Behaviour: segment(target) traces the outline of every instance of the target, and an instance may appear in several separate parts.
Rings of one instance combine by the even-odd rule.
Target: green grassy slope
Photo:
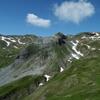
[[[20,91],[22,95],[22,91],[23,93],[26,89],[26,92],[31,85],[32,85],[36,87],[36,85],[37,85],[39,80],[42,80],[42,77],[40,76],[28,76],[24,77],[18,80],[11,83],[5,85],[1,87],[0,88],[0,97],[6,96],[10,94],[19,92],[20,94]]]
[[[55,75],[53,79],[51,80],[44,86],[40,88],[31,95],[29,97],[25,97],[25,100],[99,100],[100,98],[100,67],[100,58],[99,56],[94,58],[83,59],[76,61],[73,62],[71,67],[67,70],[62,73]]]
[[[84,48],[84,45],[80,45],[79,49],[82,50],[83,48],[84,53],[84,57],[78,60],[74,60],[72,61],[70,68],[61,73],[57,73],[53,78],[42,87],[38,88],[34,93],[29,96],[26,97],[22,100],[100,100],[100,50],[97,49],[100,48],[99,41],[84,41],[82,42],[96,48],[96,50],[87,49],[87,48],[88,47]],[[53,63],[56,63],[54,61],[57,61],[57,65],[62,59],[63,62],[64,56],[65,55],[67,55],[68,50],[63,47],[55,46],[56,58],[57,59],[53,61]],[[54,64],[53,68],[54,67],[58,66]],[[88,52],[86,55],[85,52],[89,51]],[[93,45],[94,44],[96,45]]]
[[[42,60],[43,63],[46,63],[46,68],[45,72],[38,77],[35,77],[29,76],[8,84],[0,88],[0,96],[6,96],[14,91],[15,94],[20,91],[21,94],[23,94],[23,91],[26,91],[28,86],[29,86],[33,83],[35,83],[32,87],[37,84],[37,87],[32,94],[24,95],[22,96],[21,100],[100,100],[100,49],[100,42],[99,40],[95,41],[86,39],[82,40],[81,37],[82,36],[78,36],[70,38],[70,41],[69,40],[62,46],[57,45],[59,44],[53,43],[55,44],[50,44],[49,49],[48,47],[42,48],[38,47],[41,45],[29,45],[27,48],[30,53],[29,54],[30,56],[29,57],[24,64],[19,67],[21,67],[26,68],[24,67],[34,66],[35,61],[36,62],[35,58],[38,57],[38,58],[37,63],[41,63],[38,60]],[[73,40],[79,40],[79,45],[78,43],[77,49],[83,53],[85,55],[78,60],[77,60],[74,58],[70,59],[72,60],[72,63],[68,62],[68,60],[73,50],[72,51],[72,46],[71,42],[69,42]],[[41,78],[44,78],[43,75],[46,74],[53,76],[52,77],[48,82],[44,83],[43,81],[44,85],[39,87],[39,83],[42,82]],[[62,67],[64,68],[64,71],[60,73],[59,68]],[[51,57],[50,60],[45,60],[49,57]],[[90,48],[89,50],[87,46],[88,44],[91,48]],[[38,78],[40,80],[38,84],[37,83]],[[93,48],[97,48],[95,50],[90,49]],[[21,99],[17,99],[15,100],[19,100]],[[51,52],[52,56],[50,54]]]

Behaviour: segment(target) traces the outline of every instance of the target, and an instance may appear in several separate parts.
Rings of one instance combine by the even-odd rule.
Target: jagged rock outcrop
[[[60,46],[66,43],[65,41],[67,38],[67,36],[60,32],[58,32],[55,36],[57,40],[57,42]]]

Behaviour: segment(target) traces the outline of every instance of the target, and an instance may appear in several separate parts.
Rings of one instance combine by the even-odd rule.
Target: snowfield
[[[79,56],[84,56],[84,54],[82,54],[79,50],[78,52],[77,47],[79,43],[79,41],[77,39],[75,42],[71,41],[72,45],[72,50],[75,51],[71,53],[71,56],[76,59],[79,59],[81,57]],[[70,59],[69,60],[70,62]]]

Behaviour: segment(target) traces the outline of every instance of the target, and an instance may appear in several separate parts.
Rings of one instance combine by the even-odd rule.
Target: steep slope
[[[99,75],[100,67],[100,57],[95,57],[93,58],[83,59],[73,62],[71,67],[67,70],[54,76],[50,81],[43,86],[39,88],[32,94],[28,97],[25,97],[25,100],[62,100],[60,99],[65,100],[99,100],[100,98],[100,73]]]
[[[77,39],[81,42],[80,45],[78,45],[77,49],[81,51],[84,55],[84,56],[77,60],[73,60],[70,67],[68,69],[61,73],[57,73],[50,81],[43,86],[39,88],[32,94],[24,99],[25,100],[62,100],[60,99],[65,100],[99,100],[100,98],[100,77],[100,72],[99,74],[100,68],[100,41],[98,36],[92,36],[96,39],[92,39],[90,35],[88,38],[87,36],[84,40],[82,37],[76,36],[76,40]],[[81,53],[77,52],[76,52],[75,48],[74,50],[75,45],[74,43],[74,46],[72,48],[77,54],[77,55]],[[75,57],[76,59],[78,58],[76,57]]]
[[[13,63],[6,67],[1,69],[0,74],[0,87],[1,85],[0,92],[0,100],[11,100],[19,100],[25,97],[25,100],[62,100],[60,99],[67,100],[72,100],[77,99],[82,100],[87,99],[92,100],[92,95],[91,91],[93,91],[94,96],[93,100],[98,100],[99,96],[98,94],[99,92],[99,70],[100,62],[99,64],[100,56],[100,34],[98,33],[84,33],[74,36],[65,36],[60,33],[53,37],[43,38],[38,38],[38,42],[34,42],[25,46],[25,48],[21,50],[21,52],[17,55],[15,60]],[[95,99],[95,98],[96,93],[97,94],[97,98]],[[22,82],[25,81],[25,84]],[[27,92],[22,92],[25,91]]]

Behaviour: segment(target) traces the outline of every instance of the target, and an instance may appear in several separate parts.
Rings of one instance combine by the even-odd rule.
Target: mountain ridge
[[[84,70],[84,69],[83,65],[85,60],[91,59],[90,62],[91,64],[94,58],[99,60],[96,61],[94,61],[95,63],[92,64],[96,65],[94,64],[97,63],[99,66],[99,62],[100,44],[100,34],[95,32],[89,33],[91,32],[88,33],[80,33],[79,35],[73,36],[67,36],[61,33],[57,35],[57,34],[52,37],[46,38],[39,38],[37,37],[31,41],[27,40],[25,44],[21,44],[19,43],[17,38],[17,42],[20,47],[19,51],[16,53],[15,54],[13,62],[8,66],[4,67],[5,68],[2,67],[0,71],[0,86],[1,84],[0,93],[4,94],[2,95],[1,96],[1,100],[5,100],[14,98],[14,100],[21,100],[19,99],[24,97],[23,96],[14,95],[18,92],[16,91],[19,91],[20,83],[18,86],[18,82],[22,83],[21,82],[21,78],[23,81],[23,78],[28,76],[32,76],[32,78],[25,78],[27,84],[23,84],[22,87],[25,85],[25,86],[30,87],[30,86],[26,86],[29,85],[33,81],[35,80],[35,83],[31,85],[34,87],[36,85],[35,90],[32,91],[31,92],[32,87],[30,88],[31,93],[29,93],[30,95],[33,91],[33,93],[34,95],[27,97],[26,98],[25,96],[26,100],[50,100],[56,100],[56,97],[51,95],[50,97],[48,96],[40,96],[40,99],[37,99],[36,95],[40,92],[44,94],[45,93],[40,91],[42,90],[40,88],[39,92],[38,89],[39,87],[42,88],[41,86],[43,86],[45,90],[45,85],[49,87],[51,87],[47,85],[51,82],[50,84],[53,85],[52,83],[54,78],[55,82],[57,80],[54,87],[60,86],[61,81],[58,81],[60,77],[59,74],[60,76],[61,73],[61,77],[65,76],[71,80],[70,76],[67,76],[67,73],[71,72],[77,69],[73,69],[73,66],[75,66],[75,64]],[[0,38],[5,43],[10,40],[6,38]],[[22,89],[19,93],[26,96],[28,92],[27,91],[24,95],[21,91],[25,90],[26,91],[23,87]],[[7,90],[5,94],[4,88],[5,90],[8,86],[9,87],[8,92]],[[32,80],[32,81],[28,83],[27,82],[28,79]],[[64,98],[64,99],[72,100],[74,99]],[[53,92],[53,88],[51,88],[51,90],[48,88],[51,91]],[[12,93],[13,90],[16,93],[14,94],[13,94]],[[76,78],[73,78],[72,80],[76,79],[78,78],[75,76]],[[88,66],[87,61],[85,66]],[[80,73],[84,73],[81,71],[80,69]],[[39,78],[33,78],[37,76]],[[57,97],[57,100],[59,99],[60,100],[61,99]],[[7,45],[6,43],[6,47],[9,48]],[[74,77],[73,74],[72,72],[72,77]],[[11,94],[12,94],[13,95],[9,97],[9,96]],[[16,85],[13,85],[17,83],[17,87]],[[36,94],[34,92],[35,91],[37,91]],[[95,66],[92,67],[96,68],[96,66]],[[72,84],[70,81],[69,84]],[[68,88],[65,85],[66,89]],[[21,42],[22,42],[23,38],[22,38]],[[10,47],[11,49],[13,46],[12,44],[12,47]],[[77,70],[75,73],[77,74]],[[66,80],[67,81],[65,77],[64,80]],[[36,99],[32,99],[32,98],[36,98]],[[26,45],[26,43],[27,43],[29,44]],[[59,78],[55,78],[58,77],[59,76]],[[80,78],[79,81],[81,81]],[[16,96],[17,96],[19,97],[17,98]],[[6,98],[6,99],[3,98],[7,97]],[[58,84],[60,85],[56,85],[57,84]],[[56,92],[55,93],[57,96]],[[84,99],[79,99],[82,100]],[[80,63],[80,67],[79,65]]]

